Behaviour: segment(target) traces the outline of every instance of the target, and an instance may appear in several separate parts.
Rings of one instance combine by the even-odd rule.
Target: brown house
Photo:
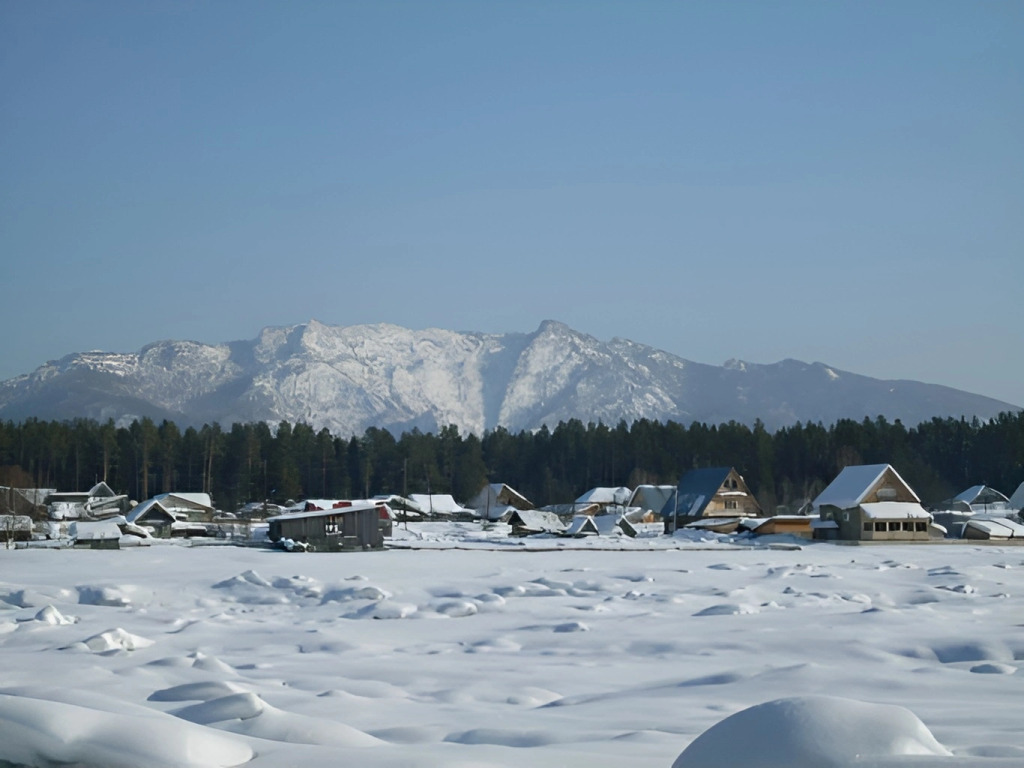
[[[755,517],[761,515],[761,508],[747,486],[743,478],[733,467],[716,467],[691,470],[682,477],[676,489],[661,511],[666,533],[671,533],[688,523],[715,518],[732,518]]]
[[[812,503],[819,519],[811,521],[815,538],[871,541],[928,540],[931,515],[921,506],[919,497],[889,464],[846,466]]]

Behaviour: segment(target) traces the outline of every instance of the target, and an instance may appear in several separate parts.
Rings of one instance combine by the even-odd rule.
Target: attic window
[[[734,500],[727,500],[725,503],[725,509],[737,509],[737,502]]]
[[[892,501],[897,499],[898,493],[896,489],[891,487],[883,487],[878,489],[877,494],[877,498],[881,501]]]

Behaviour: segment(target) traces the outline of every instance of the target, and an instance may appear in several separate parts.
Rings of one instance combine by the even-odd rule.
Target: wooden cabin
[[[343,507],[287,514],[268,518],[269,529],[268,538],[275,543],[287,539],[307,544],[310,551],[342,551],[380,549],[384,547],[384,537],[380,524],[381,509],[375,504],[366,503]]]
[[[892,466],[885,464],[846,466],[813,502],[813,507],[818,513],[818,519],[811,521],[815,539],[830,540],[891,541],[926,540],[930,538],[929,527],[932,517],[921,505],[918,497]]]
[[[692,470],[682,477],[677,487],[660,512],[666,533],[671,533],[687,524],[711,518],[733,518],[756,517],[761,514],[761,507],[749,490],[743,478],[733,467],[712,467]]]

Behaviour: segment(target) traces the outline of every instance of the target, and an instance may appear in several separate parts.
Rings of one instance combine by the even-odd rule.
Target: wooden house
[[[887,464],[848,466],[814,499],[813,508],[818,512],[818,520],[811,520],[815,538],[871,541],[928,540],[931,515],[921,506],[919,498],[893,467]]]
[[[761,507],[750,491],[741,475],[732,467],[714,467],[692,470],[682,477],[678,485],[660,512],[666,533],[671,533],[687,524],[712,518],[732,518],[755,517],[761,514]]]
[[[475,511],[476,515],[485,520],[498,520],[507,519],[514,510],[531,510],[535,507],[527,498],[506,484],[500,483],[494,483],[484,486],[465,506]]]
[[[372,503],[354,503],[349,506],[287,514],[268,518],[269,529],[268,538],[275,543],[285,539],[306,543],[312,551],[335,551],[381,549],[384,545],[384,536],[379,522],[381,510],[379,506]]]
[[[808,538],[812,538],[811,517],[800,515],[778,515],[766,518],[755,518],[742,521],[739,527],[749,531],[757,536],[779,534],[788,534]]]
[[[127,522],[145,529],[152,535],[159,538],[168,538],[172,536],[175,526],[180,520],[169,510],[165,508],[159,499],[153,498],[135,506],[125,517]]]

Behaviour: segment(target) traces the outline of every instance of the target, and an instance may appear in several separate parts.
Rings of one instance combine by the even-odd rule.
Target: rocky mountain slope
[[[482,334],[433,329],[414,331],[387,324],[335,327],[314,321],[292,327],[264,329],[255,340],[210,345],[187,341],[158,341],[133,354],[88,352],[49,362],[32,373],[0,383],[0,419],[61,419],[81,417],[122,422],[144,416],[200,426],[203,422],[302,421],[345,437],[375,426],[398,432],[416,427],[430,432],[450,423],[477,434],[500,425],[514,432],[574,418],[611,424],[643,418],[707,423],[763,421],[770,430],[795,422],[883,416],[912,425],[936,416],[992,417],[1015,406],[946,387],[910,381],[883,381],[793,359],[767,365],[731,361],[721,367],[691,362],[651,347],[618,338],[605,343],[554,321],[545,321],[534,333]]]

